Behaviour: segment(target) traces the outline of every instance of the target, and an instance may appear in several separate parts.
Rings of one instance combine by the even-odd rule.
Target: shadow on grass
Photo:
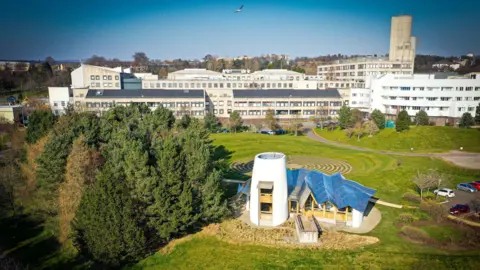
[[[19,214],[0,219],[0,249],[3,250],[4,255],[21,263],[25,267],[29,269],[73,269],[74,267],[84,265],[88,263],[84,258],[62,251],[61,246],[55,237],[44,228],[43,221],[24,214]],[[91,264],[90,267],[96,267]]]

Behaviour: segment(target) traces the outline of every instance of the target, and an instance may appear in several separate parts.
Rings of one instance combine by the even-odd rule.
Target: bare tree
[[[359,122],[358,121],[356,125],[355,123],[354,129],[353,127],[354,132],[357,137],[357,141],[359,141],[361,137],[365,134],[365,130],[361,123]]]
[[[265,125],[272,130],[273,130],[277,129],[278,125],[277,120],[275,117],[275,115],[274,110],[270,109],[269,108],[265,116]]]
[[[363,124],[363,128],[365,132],[366,133],[370,136],[369,137],[373,136],[374,134],[378,133],[379,129],[377,125],[376,125],[374,121],[370,120],[369,120],[364,123]]]
[[[435,170],[431,170],[426,173],[422,173],[418,172],[416,177],[415,175],[413,181],[419,189],[420,191],[421,199],[423,199],[423,192],[425,189],[428,191],[432,188],[440,188],[441,185],[447,185],[449,182],[449,177],[444,174],[442,174]]]
[[[470,205],[471,205],[473,211],[478,214],[480,211],[480,199],[476,198],[470,201]]]

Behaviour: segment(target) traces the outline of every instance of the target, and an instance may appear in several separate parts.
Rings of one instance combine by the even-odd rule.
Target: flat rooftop
[[[139,89],[137,90],[89,90],[86,96],[87,99],[104,98],[204,98],[205,94],[204,90],[179,89],[175,90],[155,89]]]

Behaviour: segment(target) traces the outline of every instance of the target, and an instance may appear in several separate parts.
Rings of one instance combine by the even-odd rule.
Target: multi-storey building
[[[369,84],[369,89],[371,89],[371,105],[370,110],[378,109],[387,114],[396,114],[401,110],[406,110],[411,117],[421,110],[425,110],[430,117],[443,119],[454,118],[460,118],[466,112],[475,113],[475,109],[480,102],[480,75],[474,74],[470,74],[460,77],[444,78],[440,79],[434,75],[423,75],[403,76],[389,74],[373,78]],[[352,94],[356,91],[352,89]]]
[[[412,16],[393,16],[391,23],[390,52],[388,57],[383,57],[371,56],[348,59],[337,60],[329,64],[317,66],[317,74],[326,80],[331,81],[339,81],[364,83],[367,77],[371,75],[398,74],[408,75],[413,73],[416,48],[416,38],[411,36],[412,20]],[[365,85],[359,85],[361,88]]]
[[[83,64],[78,68],[71,72],[72,84],[72,88],[83,88],[88,87],[91,89],[104,89],[117,90],[122,89],[122,78],[132,78],[134,75],[124,72],[123,72],[121,68],[109,68]]]
[[[63,106],[70,102],[80,109],[102,112],[114,105],[122,105],[128,103],[144,103],[153,109],[158,106],[162,106],[172,109],[178,117],[188,112],[192,116],[202,117],[206,112],[211,112],[220,118],[228,118],[232,111],[239,111],[244,119],[262,119],[268,110],[273,110],[277,115],[279,119],[297,118],[307,118],[312,115],[319,114],[329,115],[335,117],[341,106],[348,103],[349,94],[348,89],[321,89],[320,85],[329,88],[328,84],[308,77],[301,73],[285,70],[266,70],[251,73],[247,70],[227,70],[222,73],[201,69],[188,69],[170,73],[167,79],[159,81],[157,76],[146,74],[136,74],[136,78],[120,78],[120,88],[103,88],[91,87],[91,76],[105,76],[98,73],[113,73],[107,76],[114,76],[113,71],[120,75],[117,70],[89,67],[84,67],[72,74],[73,89],[50,87],[50,103],[58,105],[51,107],[56,114],[61,114]],[[73,76],[77,76],[78,80],[73,80]]]

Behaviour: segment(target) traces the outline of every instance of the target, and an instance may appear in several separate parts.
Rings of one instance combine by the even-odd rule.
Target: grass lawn
[[[451,239],[456,240],[461,239],[464,235],[463,231],[457,230],[449,226],[429,225],[425,225],[427,226],[421,226],[420,228],[426,232],[432,238],[439,242],[448,241]]]
[[[403,152],[410,152],[413,147],[415,152],[446,152],[452,150],[459,150],[462,146],[464,151],[473,152],[480,152],[480,129],[460,129],[451,127],[431,126],[411,126],[409,131],[398,133],[393,129],[386,129],[382,130],[376,135],[372,137],[366,136],[357,141],[356,137],[348,138],[343,130],[336,130],[330,133],[326,130],[316,129],[316,133],[328,140],[366,148]]]
[[[382,214],[382,220],[375,230],[367,235],[379,237],[380,243],[350,251],[342,251],[274,248],[270,247],[230,244],[211,237],[195,237],[191,240],[177,244],[172,253],[168,254],[156,253],[128,269],[135,269],[281,269],[306,268],[310,269],[327,268],[343,269],[347,268],[378,269],[382,268],[395,269],[413,268],[418,269],[475,269],[480,267],[479,255],[480,251],[465,251],[459,252],[440,250],[430,246],[416,244],[406,241],[398,235],[400,229],[393,225],[398,214],[419,211],[415,209],[396,209],[377,205]],[[401,157],[402,165],[398,168],[396,160],[400,157],[361,152],[324,145],[305,137],[275,136],[242,133],[240,134],[216,134],[211,136],[216,145],[222,145],[231,152],[231,161],[253,159],[255,154],[266,151],[278,151],[290,155],[315,156],[343,160],[351,164],[354,170],[347,177],[377,190],[376,196],[388,202],[401,203],[403,193],[414,191],[411,179],[417,172],[434,168],[453,176],[453,184],[467,180],[472,180],[480,175],[480,171],[468,170],[452,166],[438,159],[422,157]],[[428,228],[434,239],[443,233],[455,236],[455,232],[445,229],[441,232],[436,228]]]

